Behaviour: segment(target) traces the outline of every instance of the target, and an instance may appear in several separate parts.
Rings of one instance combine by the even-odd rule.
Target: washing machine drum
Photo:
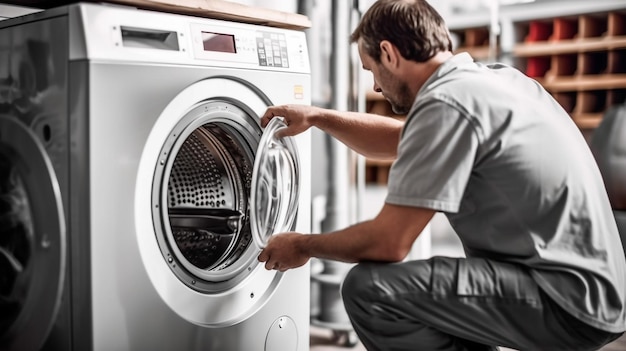
[[[221,137],[223,134],[217,126],[208,124],[196,129],[184,142],[175,159],[168,184],[168,216],[171,227],[173,241],[181,255],[180,259],[201,270],[212,270],[225,261],[237,246],[245,246],[250,240],[250,232],[242,230],[246,204],[240,200],[247,196],[244,184],[249,182],[245,177],[245,168],[251,168],[241,145],[229,145],[230,151]],[[244,162],[237,163],[234,158]]]
[[[203,292],[219,292],[234,286],[253,270],[258,252],[273,233],[292,229],[297,207],[299,162],[294,138],[275,138],[275,131],[286,126],[281,119],[276,119],[262,131],[250,113],[229,103],[213,102],[193,110],[180,122],[181,126],[172,132],[173,143],[164,147],[162,154],[168,156],[163,166],[163,177],[154,190],[155,213],[158,240],[163,256],[179,279],[193,289]]]

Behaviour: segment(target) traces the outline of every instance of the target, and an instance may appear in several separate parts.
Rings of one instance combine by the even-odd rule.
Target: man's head
[[[360,23],[351,36],[351,41],[356,43],[360,40],[364,50],[376,62],[380,62],[381,51],[380,44],[383,40],[387,40],[397,47],[400,53],[405,59],[418,62],[424,62],[431,58],[441,51],[453,51],[448,30],[441,16],[424,0],[377,0],[364,15]]]
[[[436,61],[441,58],[442,53],[450,54],[451,43],[448,31],[441,16],[424,0],[377,0],[365,14],[361,22],[351,36],[351,40],[358,43],[360,56],[365,70],[371,71],[374,77],[374,90],[381,93],[389,102],[394,112],[398,114],[405,114],[409,112],[419,88],[438,65]]]

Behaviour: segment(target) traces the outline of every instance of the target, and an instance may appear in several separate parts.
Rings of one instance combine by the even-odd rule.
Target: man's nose
[[[373,89],[376,92],[381,93],[382,91],[382,90],[376,82],[374,82]]]

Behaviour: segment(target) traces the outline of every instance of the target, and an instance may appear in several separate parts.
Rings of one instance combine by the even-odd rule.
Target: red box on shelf
[[[527,75],[532,78],[537,78],[544,77],[546,73],[550,68],[551,64],[551,58],[547,56],[543,57],[530,57],[527,59],[526,74]]]
[[[525,39],[525,42],[529,42],[546,41],[549,39],[552,34],[553,29],[553,25],[551,21],[550,22],[538,21],[532,21],[529,25],[529,32]]]
[[[575,39],[578,34],[578,19],[566,19],[560,18],[554,20],[554,28],[553,35],[551,39],[555,41],[564,40]]]

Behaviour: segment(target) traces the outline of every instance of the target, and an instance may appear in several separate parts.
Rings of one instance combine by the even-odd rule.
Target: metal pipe
[[[341,111],[347,111],[349,107],[349,101],[350,89],[349,85],[350,71],[350,61],[349,22],[351,10],[351,3],[344,0],[333,0],[331,13],[333,33],[332,38],[331,71],[331,83],[332,87],[331,108]],[[328,176],[329,176],[327,207],[327,216],[321,228],[326,232],[343,228],[350,225],[349,207],[350,187],[350,172],[349,168],[350,150],[342,143],[329,136],[327,141],[329,162]]]
[[[328,163],[327,211],[325,219],[322,223],[322,232],[328,232],[346,227],[351,224],[350,218],[351,170],[351,152],[347,146],[327,134],[326,140]],[[332,25],[332,46],[330,79],[332,88],[331,108],[341,111],[347,111],[350,107],[350,80],[351,76],[350,51],[350,35],[351,3],[344,0],[333,0],[331,13]],[[328,260],[323,260],[324,268],[321,274],[311,277],[320,284],[320,311],[317,323],[335,329],[351,330],[350,322],[343,306],[340,294],[340,283],[351,266],[346,263]]]
[[[356,45],[351,45],[351,57],[350,61],[351,65],[352,80],[351,89],[351,100],[352,108],[359,112],[366,112],[366,88],[362,83],[365,72],[362,67],[358,53],[358,49]],[[365,156],[353,154],[356,159],[355,182],[354,209],[355,209],[354,218],[358,222],[365,220],[364,212],[366,180],[366,161]],[[350,33],[354,30],[358,24],[362,16],[358,0],[354,0],[351,13],[350,28]]]

